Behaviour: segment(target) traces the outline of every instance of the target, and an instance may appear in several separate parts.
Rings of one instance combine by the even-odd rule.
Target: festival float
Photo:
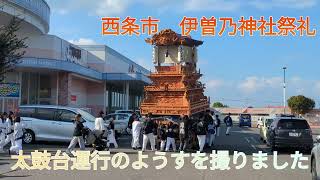
[[[153,83],[144,87],[144,98],[141,104],[140,109],[142,115],[145,115],[149,113],[156,117],[178,117],[182,115],[194,116],[209,109],[209,100],[204,94],[205,86],[199,80],[202,75],[197,68],[198,57],[197,54],[197,47],[203,44],[203,42],[198,40],[193,39],[189,36],[183,36],[169,29],[165,29],[145,40],[149,44],[153,46],[153,62],[155,66],[155,71],[150,73],[149,77]]]

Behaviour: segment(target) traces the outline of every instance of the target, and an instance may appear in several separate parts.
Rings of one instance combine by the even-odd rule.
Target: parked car
[[[270,127],[267,132],[267,144],[271,147],[272,151],[283,147],[298,148],[305,150],[306,152],[310,152],[313,146],[313,143],[312,132],[308,123],[305,119],[292,117],[276,117],[271,124]]]
[[[251,115],[249,114],[239,114],[239,118],[238,116],[239,120],[239,127],[246,126],[251,127]]]
[[[311,153],[311,164],[310,168],[311,166],[312,179],[315,180],[319,180],[320,178],[320,173],[319,175],[320,171],[320,136],[317,136],[316,139],[316,141]]]
[[[111,113],[104,117],[104,119],[107,125],[109,125],[111,117],[112,118],[114,119],[115,133],[118,134],[127,134],[127,128],[129,120],[129,119],[131,115],[130,113]]]
[[[115,113],[123,113],[132,114],[136,111],[130,110],[116,110]]]
[[[134,110],[136,111],[130,110],[116,110],[115,113],[124,113],[132,115],[134,113],[135,113],[140,117],[141,117],[140,110]]]
[[[273,118],[271,117],[266,117],[268,118],[263,118],[262,121],[262,123],[260,127],[260,138],[265,144],[267,140],[267,132],[270,126],[273,121]]]
[[[65,107],[61,106],[39,105],[30,105],[26,106],[20,106],[19,108],[20,116],[22,117],[22,121],[24,125],[25,131],[24,135],[23,142],[27,144],[37,141],[65,142],[69,142],[72,138],[73,133],[74,129],[74,118],[76,114],[81,114],[84,126],[85,126],[92,130],[94,129],[94,124],[95,118],[89,113],[85,111],[78,108]]]

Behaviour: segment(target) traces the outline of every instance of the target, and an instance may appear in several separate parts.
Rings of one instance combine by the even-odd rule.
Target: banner
[[[20,95],[20,84],[14,83],[0,83],[0,97],[5,97],[18,98]]]

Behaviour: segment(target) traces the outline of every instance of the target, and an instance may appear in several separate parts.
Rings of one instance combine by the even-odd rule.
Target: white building
[[[94,113],[101,110],[111,112],[117,109],[138,109],[143,93],[143,86],[150,82],[146,75],[148,75],[149,71],[128,58],[109,47],[104,45],[77,46],[56,36],[47,34],[50,28],[55,27],[49,27],[50,19],[50,8],[45,0],[0,0],[0,25],[6,25],[14,15],[24,20],[18,35],[22,37],[27,37],[26,42],[28,46],[26,53],[16,68],[15,72],[8,73],[4,83],[0,83],[0,111],[7,111],[17,109],[19,105],[30,104],[45,104],[70,106],[90,109]]]

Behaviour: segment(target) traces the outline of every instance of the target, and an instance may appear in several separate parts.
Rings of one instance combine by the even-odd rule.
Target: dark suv
[[[313,143],[312,132],[308,123],[305,119],[303,119],[292,117],[277,117],[279,118],[275,118],[273,122],[270,126],[267,133],[267,141],[268,145],[270,145],[272,150],[276,150],[278,148],[283,148],[287,147],[294,148],[300,148],[306,151],[306,152],[310,152],[313,146]]]

